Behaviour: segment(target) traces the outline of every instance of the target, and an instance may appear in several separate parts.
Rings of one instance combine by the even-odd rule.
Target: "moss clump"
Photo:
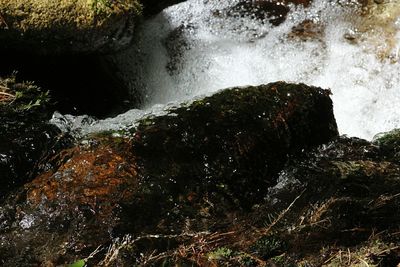
[[[251,247],[250,250],[254,252],[256,254],[261,258],[266,259],[276,256],[283,253],[286,247],[286,246],[285,242],[274,236],[265,236],[256,241]]]
[[[28,111],[38,108],[47,106],[50,102],[50,97],[48,91],[44,91],[39,87],[35,85],[31,82],[24,82],[20,83],[16,82],[15,75],[5,79],[0,79],[0,106],[3,111],[13,111],[17,112]]]
[[[395,160],[396,162],[400,162],[400,129],[394,129],[394,130],[384,133],[379,134],[374,137],[373,143],[379,146],[386,158]]]
[[[207,255],[209,260],[219,260],[228,259],[233,255],[233,251],[230,249],[225,247],[221,247],[217,249],[208,253]]]

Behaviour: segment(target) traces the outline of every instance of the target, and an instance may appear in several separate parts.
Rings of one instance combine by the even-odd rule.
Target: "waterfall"
[[[113,118],[87,123],[81,118],[56,114],[53,120],[59,124],[62,120],[76,123],[87,132],[130,126],[136,118],[152,112],[160,112],[165,104],[190,100],[202,95],[209,95],[219,89],[235,86],[256,85],[281,80],[289,82],[299,82],[331,89],[335,115],[341,134],[369,139],[379,132],[387,131],[400,126],[400,82],[399,46],[400,34],[400,9],[398,0],[393,1],[393,6],[375,8],[374,13],[361,16],[359,7],[349,1],[336,1],[316,0],[308,7],[290,5],[281,18],[276,13],[269,16],[258,16],[246,11],[246,7],[239,4],[244,1],[190,0],[169,8],[146,22],[138,29],[133,46],[115,59],[126,82],[131,85],[132,93],[140,94],[142,98],[141,110],[132,110]]]

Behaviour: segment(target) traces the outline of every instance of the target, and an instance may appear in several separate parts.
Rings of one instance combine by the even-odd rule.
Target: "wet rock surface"
[[[305,7],[309,5],[311,1],[307,0],[294,0],[280,1],[250,0],[244,0],[246,1],[241,1],[236,5],[228,10],[226,12],[228,16],[241,17],[245,16],[247,17],[251,17],[255,19],[271,23],[272,25],[277,26],[284,22],[290,10],[290,5],[301,5]]]
[[[285,244],[285,248],[276,254],[263,259],[273,262],[281,260],[279,266],[287,266],[287,264],[298,264],[303,261],[312,266],[324,264],[328,266],[337,266],[339,257],[338,251],[344,248],[348,248],[349,254],[346,258],[351,266],[363,261],[380,266],[390,266],[383,263],[388,261],[395,265],[400,262],[400,252],[397,246],[399,241],[397,237],[390,235],[398,230],[399,217],[397,216],[400,207],[398,198],[400,178],[400,166],[390,155],[384,147],[375,142],[371,143],[361,139],[341,137],[309,153],[306,159],[292,162],[281,172],[278,185],[271,189],[267,203],[262,210],[267,210],[272,214],[283,214],[279,221],[275,221],[274,225],[263,232],[263,237],[274,238]],[[381,253],[374,247],[373,242],[380,242],[389,246],[389,254]],[[267,217],[255,215],[261,224]],[[370,253],[362,252],[362,246],[370,247]],[[353,255],[359,253],[356,257],[362,257],[362,261],[356,258],[351,260]],[[380,232],[381,235],[374,236],[374,232]],[[273,258],[282,254],[284,257]],[[326,249],[325,254],[321,252]]]
[[[276,184],[277,174],[290,157],[308,148],[325,142],[338,135],[332,112],[332,105],[328,92],[315,87],[287,84],[281,82],[257,87],[234,88],[171,110],[165,115],[143,119],[138,126],[127,133],[107,133],[86,139],[78,146],[65,150],[58,155],[56,167],[42,174],[9,197],[1,208],[1,221],[2,263],[20,266],[50,262],[57,264],[69,263],[86,257],[99,246],[103,246],[100,253],[90,260],[99,262],[106,252],[105,247],[118,237],[122,238],[124,234],[141,235],[149,234],[168,235],[179,235],[183,232],[212,231],[226,227],[236,221],[237,214],[246,214],[253,205],[262,202],[270,187]],[[144,239],[138,246],[145,251],[179,246],[178,240],[160,238],[161,244]],[[135,264],[140,262],[140,252],[133,251],[129,257]]]
[[[50,117],[49,108],[49,95],[31,83],[17,83],[14,77],[9,78],[0,79],[0,123],[1,121],[0,134],[0,202],[5,197],[6,193],[32,179],[36,176],[38,172],[46,167],[46,160],[63,148],[69,144],[68,138],[63,135],[58,128],[46,122]]]
[[[112,266],[125,265],[137,261],[142,264],[165,264],[170,267],[175,264],[201,266],[357,266],[361,265],[378,266],[397,266],[400,261],[400,255],[398,231],[400,202],[399,203],[400,167],[397,161],[388,150],[388,143],[391,151],[398,150],[398,130],[371,142],[356,138],[340,137],[306,153],[302,158],[292,158],[281,171],[276,185],[270,187],[264,200],[253,206],[252,211],[235,213],[233,222],[213,215],[209,220],[215,222],[214,227],[208,232],[184,232],[176,236],[161,235],[156,237],[149,235],[142,235],[140,239],[129,236],[115,242],[108,255],[102,259]],[[157,249],[157,253],[140,256],[144,239]],[[166,241],[178,243],[175,248],[165,246]],[[113,253],[119,255],[114,259],[109,259]],[[155,247],[154,243],[165,247]]]

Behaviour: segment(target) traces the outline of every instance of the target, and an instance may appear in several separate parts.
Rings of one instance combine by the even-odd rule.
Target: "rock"
[[[400,15],[400,6],[397,0],[388,0],[383,3],[385,4],[378,3],[381,1],[366,0],[361,2],[363,6],[362,11],[359,15],[359,19],[354,22],[352,34],[346,36],[344,37],[352,43],[360,43],[368,52],[375,53],[378,58],[382,60],[386,60],[389,59],[393,64],[399,61],[398,49],[397,45],[398,19]]]
[[[242,195],[241,203],[250,206],[260,197],[259,191],[271,184],[266,177],[274,177],[286,162],[288,154],[323,143],[336,135],[336,127],[331,110],[331,103],[327,91],[320,91],[314,87],[309,87],[302,84],[296,85],[279,82],[263,86],[243,88],[236,88],[216,94],[209,98],[194,102],[189,106],[176,109],[168,116],[161,116],[142,121],[133,134],[135,137],[133,145],[138,159],[144,166],[145,176],[157,181],[159,177],[168,177],[178,184],[182,181],[188,182],[188,176],[195,178],[191,183],[196,184],[197,177],[209,177],[200,184],[216,182],[210,175],[217,174],[222,185],[229,182],[233,195]],[[249,192],[243,192],[243,183],[247,183],[251,180],[252,191],[249,187]],[[318,136],[309,138],[318,132]],[[193,169],[200,174],[194,174]],[[188,166],[190,170],[181,166]]]
[[[379,134],[374,137],[373,142],[376,145],[380,147],[383,152],[385,158],[389,160],[393,161],[397,163],[400,163],[400,129],[395,129],[389,132]]]
[[[163,263],[200,266],[341,266],[356,266],[360,263],[371,266],[397,266],[400,261],[400,254],[398,232],[400,205],[399,191],[400,181],[400,166],[396,160],[391,158],[391,153],[395,148],[387,150],[389,145],[399,143],[392,131],[382,145],[355,138],[340,137],[307,153],[301,157],[292,157],[280,174],[276,185],[269,188],[264,201],[254,206],[251,212],[235,214],[235,221],[229,223],[220,219],[216,219],[218,227],[207,233],[197,232],[197,236],[186,237],[185,240],[182,235],[168,239],[172,243],[177,241],[180,245],[143,258],[141,262],[157,265]],[[120,242],[115,243],[115,247],[121,248],[119,255],[112,263],[121,263],[123,267],[133,260],[125,260],[139,251],[138,241],[126,237],[124,245]]]
[[[284,22],[288,13],[290,10],[289,4],[308,6],[312,2],[309,0],[293,0],[279,1],[271,0],[273,1],[265,0],[243,0],[233,7],[228,10],[227,13],[228,16],[249,17],[259,20],[263,21],[267,21],[273,25],[277,26]]]
[[[170,244],[176,242],[180,245],[143,256],[141,261],[151,265],[170,264],[201,266],[341,266],[345,263],[352,267],[360,263],[371,266],[397,266],[400,261],[400,254],[398,232],[400,202],[398,190],[400,185],[400,164],[391,158],[391,153],[395,148],[387,149],[390,144],[398,145],[398,137],[395,132],[391,132],[378,144],[355,138],[340,137],[307,153],[301,157],[292,157],[286,166],[280,173],[278,183],[269,189],[264,201],[254,206],[251,212],[235,214],[231,222],[214,217],[217,227],[208,232],[159,237]],[[126,266],[133,262],[139,252],[144,253],[139,240],[127,236],[122,240],[117,240],[103,260],[112,266]],[[148,241],[157,242],[154,237],[143,235]],[[111,255],[118,255],[112,260]]]
[[[323,38],[325,32],[325,28],[323,25],[312,22],[314,21],[308,20],[304,20],[304,21],[297,25],[293,27],[291,32],[288,34],[288,38],[294,39],[297,40],[306,41],[310,40],[317,41],[324,43]]]
[[[141,4],[135,0],[119,0],[115,1],[101,0],[79,0],[75,1],[69,0],[58,1],[54,0],[0,0],[0,50],[29,51],[42,54],[77,53],[87,53],[96,52],[108,53],[124,48],[130,43],[134,29],[141,12]]]
[[[186,0],[141,0],[141,1],[143,4],[144,8],[144,12],[145,16],[150,16],[155,15],[162,11],[164,9],[170,6],[186,1]]]
[[[277,175],[289,158],[305,149],[324,143],[337,135],[329,92],[302,84],[296,85],[279,82],[256,87],[236,88],[222,91],[212,96],[169,110],[166,115],[145,118],[139,122],[138,126],[127,133],[104,133],[82,141],[80,145],[62,152],[58,156],[59,167],[42,174],[22,189],[7,199],[0,212],[0,235],[2,263],[7,265],[19,261],[21,266],[46,263],[64,264],[85,258],[100,245],[107,245],[115,238],[124,234],[143,235],[147,233],[168,234],[197,231],[212,231],[222,224],[236,221],[234,213],[246,213],[254,204],[262,202],[269,188],[275,184]],[[170,242],[162,238],[162,246],[147,240],[138,245],[148,249],[174,247],[175,241]],[[140,262],[140,255],[133,252],[134,264]]]
[[[31,83],[17,83],[14,77],[4,79],[0,79],[0,154],[0,201],[3,200],[6,194],[13,189],[20,186],[35,177],[41,168],[46,167],[40,165],[42,160],[48,160],[51,155],[58,152],[67,145],[68,141],[55,126],[51,125],[46,122],[51,115],[48,111],[49,99],[49,95]]]
[[[93,54],[88,55],[76,54],[65,54],[44,56],[36,54],[32,54],[32,51],[27,51],[15,53],[9,53],[9,51],[0,51],[0,57],[2,60],[0,67],[0,77],[6,77],[15,70],[18,70],[15,76],[18,81],[27,81],[34,80],[36,85],[46,91],[48,90],[53,102],[52,109],[56,110],[64,114],[80,115],[86,114],[100,118],[115,115],[126,110],[130,107],[138,103],[126,103],[130,95],[128,85],[123,83],[117,76],[118,68],[110,62],[105,61],[106,56]]]
[[[396,232],[400,219],[397,215],[400,211],[400,203],[398,191],[400,184],[400,165],[387,156],[386,149],[361,139],[342,137],[315,150],[304,159],[292,161],[281,173],[276,186],[270,189],[266,203],[262,205],[249,216],[252,220],[252,226],[258,230],[250,232],[245,230],[241,235],[248,235],[247,242],[251,244],[257,244],[261,240],[270,239],[269,243],[262,246],[263,250],[254,250],[254,245],[241,247],[245,253],[257,252],[259,259],[266,260],[273,264],[280,262],[279,266],[297,265],[304,261],[311,266],[319,266],[323,264],[334,266],[337,250],[348,251],[347,262],[353,262],[350,257],[357,255],[365,260],[370,265],[389,260],[376,245],[379,240],[385,249],[393,246],[397,261],[393,266],[399,263],[400,251],[396,250],[399,244],[398,238],[390,235]],[[272,250],[271,245],[272,239],[275,244],[281,244],[277,253]],[[265,220],[272,222],[265,226]],[[270,219],[271,214],[275,214],[274,219]],[[374,236],[378,231],[382,236]],[[279,258],[284,253],[285,258]]]

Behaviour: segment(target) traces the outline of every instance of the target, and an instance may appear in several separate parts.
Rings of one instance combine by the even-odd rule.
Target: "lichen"
[[[88,30],[106,23],[110,17],[117,17],[129,13],[133,15],[139,15],[141,12],[141,4],[134,0],[56,0],[0,0],[0,13],[2,18],[0,26],[3,30],[17,30],[23,33],[27,31],[46,29],[50,29],[59,27],[74,30]]]
[[[41,0],[0,0],[0,40],[4,48],[9,49],[20,49],[29,47],[35,52],[43,50],[49,53],[51,52],[56,53],[60,50],[83,51],[98,51],[112,49],[106,46],[116,46],[116,39],[122,38],[120,42],[126,43],[125,39],[129,39],[125,34],[130,34],[135,23],[141,15],[142,7],[138,1],[134,0]]]

